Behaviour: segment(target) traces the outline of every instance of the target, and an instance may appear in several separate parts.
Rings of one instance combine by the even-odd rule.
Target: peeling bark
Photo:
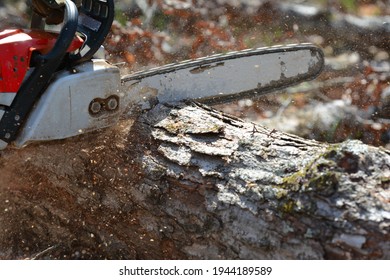
[[[268,129],[224,114],[199,104],[192,104],[158,105],[135,120],[124,120],[116,127],[66,140],[30,146],[20,150],[9,149],[0,153],[0,176],[0,258],[7,259],[33,258],[48,259],[321,259],[390,259],[390,240],[389,236],[390,216],[390,153],[386,150],[365,145],[357,141],[349,141],[333,146]]]

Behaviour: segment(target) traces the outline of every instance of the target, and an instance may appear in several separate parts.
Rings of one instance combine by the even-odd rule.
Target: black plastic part
[[[31,29],[36,29],[43,30],[45,26],[45,23],[43,19],[40,15],[33,11],[32,14],[31,25]]]
[[[110,30],[115,15],[114,0],[83,0],[82,5],[80,9],[80,13],[77,31],[84,37],[85,42],[79,53],[75,54],[71,54],[69,58],[71,63],[79,63],[91,59],[101,46]]]
[[[8,143],[9,143],[15,139],[20,128],[24,123],[35,103],[45,90],[58,67],[63,63],[63,59],[67,53],[67,51],[76,33],[78,22],[78,11],[76,6],[72,1],[68,0],[66,1],[64,22],[63,26],[56,42],[52,50],[47,55],[38,55],[34,57],[34,69],[28,78],[24,80],[13,101],[10,107],[6,108],[5,112],[0,121],[0,139]]]
[[[83,46],[78,53],[69,55],[68,64],[73,64],[83,62],[91,59],[101,46],[110,30],[115,14],[115,7],[114,0],[82,0],[82,4],[79,10],[79,15],[77,31],[82,36],[85,41]],[[31,25],[31,28],[36,29],[44,29],[44,20],[39,14],[33,13]]]

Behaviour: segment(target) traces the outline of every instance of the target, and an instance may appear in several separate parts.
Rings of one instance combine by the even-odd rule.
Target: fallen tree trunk
[[[245,122],[199,104],[191,103],[172,106],[158,105],[133,121],[124,120],[117,127],[67,140],[29,146],[21,150],[9,149],[1,153],[0,162],[0,225],[0,258],[5,259],[36,258],[43,259],[324,259],[390,259],[389,227],[390,223],[390,152],[354,141],[348,141],[334,146],[304,139]]]

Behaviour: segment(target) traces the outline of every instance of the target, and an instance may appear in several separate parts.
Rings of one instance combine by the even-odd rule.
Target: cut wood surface
[[[278,259],[390,259],[390,188],[390,151],[365,145],[358,141],[349,141],[331,145],[304,139],[249,123],[196,103],[171,105],[160,104],[131,120],[123,120],[118,126],[71,139],[29,146],[21,150],[9,149],[1,152],[0,161],[0,258],[6,259]]]

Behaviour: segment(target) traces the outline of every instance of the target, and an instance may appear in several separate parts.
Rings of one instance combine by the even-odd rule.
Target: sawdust
[[[127,194],[120,189],[135,177],[129,175],[130,169],[127,163],[126,146],[126,138],[129,127],[129,121],[112,128],[65,140],[31,145],[21,149],[8,149],[0,153],[0,225],[0,259],[13,259],[38,258],[83,259],[108,257],[119,258],[134,258],[135,256],[130,246],[119,240],[120,232],[111,232],[111,223],[115,223],[119,217],[126,225],[134,219],[121,211]]]

